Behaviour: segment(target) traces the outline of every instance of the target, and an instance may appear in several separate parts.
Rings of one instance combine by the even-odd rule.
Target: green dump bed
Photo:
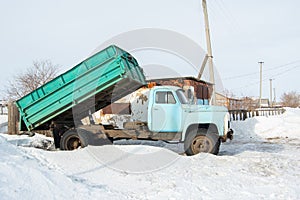
[[[86,116],[90,113],[98,110],[127,95],[146,84],[145,78],[142,70],[139,66],[137,62],[130,54],[116,46],[111,46],[101,51],[86,59],[68,71],[64,73],[20,99],[16,103],[20,113],[20,130],[24,131],[36,129],[49,129],[50,122],[59,121],[70,124],[74,123],[75,118],[81,118]]]

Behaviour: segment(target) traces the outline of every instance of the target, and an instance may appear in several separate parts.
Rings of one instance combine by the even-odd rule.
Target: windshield
[[[182,105],[183,104],[189,104],[189,102],[186,97],[182,89],[178,89],[176,92],[177,95]]]

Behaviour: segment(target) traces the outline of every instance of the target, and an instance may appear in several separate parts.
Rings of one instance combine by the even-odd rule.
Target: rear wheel
[[[220,144],[220,140],[218,135],[214,133],[208,132],[207,129],[192,129],[194,130],[190,131],[185,140],[184,145],[185,151],[187,155],[192,156],[190,155],[195,155],[199,153],[211,153],[217,155],[219,151]]]
[[[60,143],[60,148],[63,150],[72,150],[85,147],[88,145],[88,140],[83,136],[85,135],[80,134],[80,137],[76,130],[70,130],[66,132],[65,132],[62,137]]]

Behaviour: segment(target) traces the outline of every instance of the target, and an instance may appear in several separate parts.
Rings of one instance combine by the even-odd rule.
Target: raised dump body
[[[62,123],[69,126],[73,126],[77,118],[79,119],[89,115],[92,112],[100,109],[136,90],[146,84],[145,78],[142,70],[135,59],[130,54],[116,46],[111,46],[101,51],[86,59],[74,67],[20,99],[16,103],[20,113],[20,130],[25,131],[30,131],[35,129],[48,130],[50,125],[53,121],[58,123]]]

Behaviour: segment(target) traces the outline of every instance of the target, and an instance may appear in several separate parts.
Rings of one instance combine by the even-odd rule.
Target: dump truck
[[[183,142],[186,155],[194,155],[200,152],[205,152],[217,154],[221,143],[232,137],[233,132],[229,126],[229,116],[226,107],[205,105],[192,105],[186,97],[182,88],[171,86],[160,86],[148,87],[145,78],[143,71],[134,57],[127,52],[116,46],[112,45],[88,58],[66,72],[15,102],[20,114],[20,131],[51,130],[55,141],[55,146],[63,150],[71,150],[90,145],[96,145],[113,144],[113,141],[121,139],[162,140],[168,142]],[[93,113],[117,102],[130,95],[130,106],[136,110],[130,112],[122,126],[100,122],[94,119]],[[83,123],[83,119],[89,119],[89,123]],[[140,93],[142,89],[142,95],[131,95]]]

